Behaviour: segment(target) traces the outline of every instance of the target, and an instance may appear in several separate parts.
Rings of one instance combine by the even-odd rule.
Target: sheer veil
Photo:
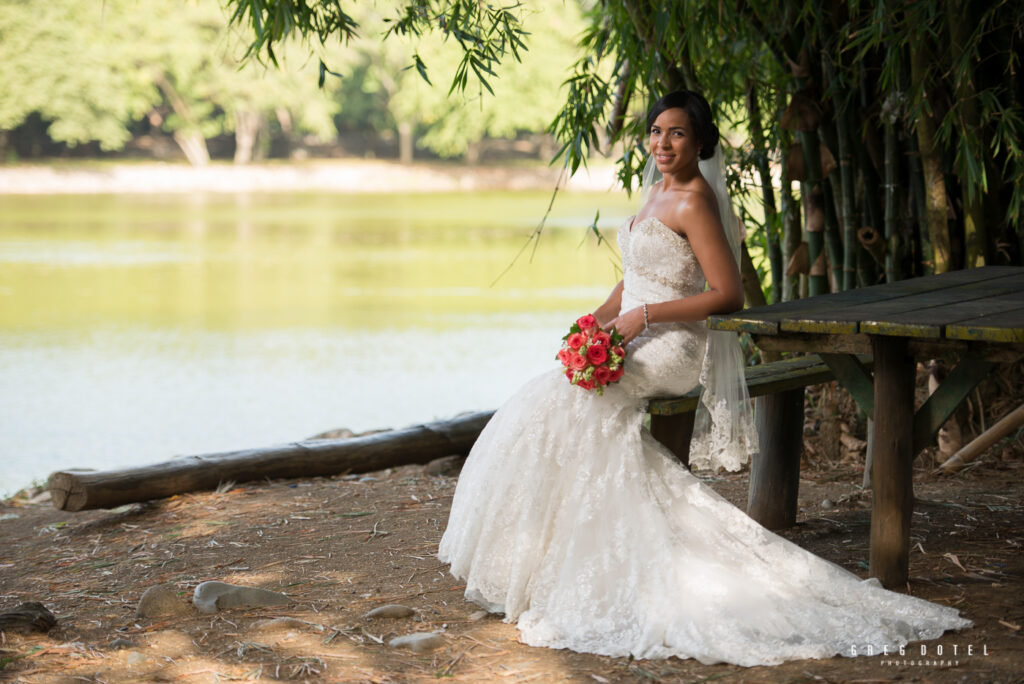
[[[738,471],[758,450],[758,442],[751,404],[744,378],[744,359],[737,332],[708,330],[706,348],[700,375],[701,395],[697,410],[689,460],[691,467]],[[726,185],[720,148],[716,146],[716,150],[712,158],[699,161],[699,170],[715,194],[723,228],[734,258],[739,267],[743,227],[731,204]],[[651,189],[661,178],[651,154],[645,165],[641,190],[641,206],[646,203]]]

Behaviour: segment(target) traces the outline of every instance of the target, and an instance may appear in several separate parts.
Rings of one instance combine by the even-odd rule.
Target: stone
[[[452,476],[456,475],[460,472],[466,457],[459,455],[450,455],[435,459],[427,463],[423,468],[424,475],[443,476]]]
[[[403,618],[415,615],[415,611],[411,608],[406,606],[394,604],[389,604],[371,610],[362,617],[367,618]]]
[[[278,606],[290,604],[292,600],[284,594],[260,588],[240,586],[218,581],[208,581],[200,584],[195,588],[192,603],[202,613],[215,613],[221,610],[236,608],[244,608]]]
[[[110,643],[109,647],[113,650],[117,650],[125,648],[130,648],[134,646],[134,643],[130,640],[122,638],[117,638]]]
[[[155,618],[185,616],[191,612],[187,604],[180,599],[172,585],[163,584],[150,587],[144,592],[137,605],[136,618]]]
[[[445,640],[441,634],[436,632],[422,632],[401,636],[391,640],[388,645],[392,648],[407,648],[416,653],[424,653],[432,651],[444,646]]]
[[[824,510],[832,510],[835,506],[834,502],[830,499],[827,498],[822,501],[821,508]]]
[[[468,619],[475,622],[485,618],[489,615],[488,611],[484,610],[480,610],[471,614]]]
[[[138,651],[131,651],[126,655],[125,662],[130,665],[140,663],[146,660],[146,655]]]

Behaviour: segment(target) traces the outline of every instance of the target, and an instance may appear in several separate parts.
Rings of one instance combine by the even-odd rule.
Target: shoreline
[[[270,192],[335,192],[344,194],[418,192],[467,192],[491,190],[554,190],[560,171],[558,167],[535,165],[468,166],[439,163],[417,163],[405,165],[393,161],[346,159],[327,160],[268,162],[240,166],[227,162],[195,168],[184,163],[87,160],[39,164],[0,165],[0,195],[81,194],[166,194],[200,192],[225,193]],[[586,192],[620,191],[613,164],[592,164],[589,169],[582,169],[564,183],[563,190]]]

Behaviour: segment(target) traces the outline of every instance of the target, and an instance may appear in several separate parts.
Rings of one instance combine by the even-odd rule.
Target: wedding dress
[[[694,658],[705,664],[725,662],[746,666],[776,664],[787,660],[880,652],[972,625],[954,609],[886,590],[874,579],[865,580],[763,528],[695,477],[642,426],[648,398],[683,394],[698,384],[707,332],[703,323],[656,323],[627,346],[626,374],[600,396],[569,383],[560,368],[529,381],[495,414],[478,439],[462,470],[438,554],[466,584],[466,597],[517,624],[525,644],[614,656]],[[653,217],[618,230],[625,279],[620,310],[700,293],[706,287],[703,274],[687,240]]]

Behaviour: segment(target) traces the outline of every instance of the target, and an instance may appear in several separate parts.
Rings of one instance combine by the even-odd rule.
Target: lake
[[[357,431],[444,419],[464,411],[496,408],[524,379],[555,365],[554,355],[571,320],[599,304],[617,280],[618,254],[585,232],[599,209],[601,232],[614,243],[615,228],[632,209],[624,193],[560,193],[536,251],[528,249],[498,281],[544,213],[550,193],[524,192],[347,195],[324,193],[0,196],[0,495],[6,496],[56,470],[74,467],[104,469],[157,462],[175,456],[271,445],[305,438],[341,426]]]

